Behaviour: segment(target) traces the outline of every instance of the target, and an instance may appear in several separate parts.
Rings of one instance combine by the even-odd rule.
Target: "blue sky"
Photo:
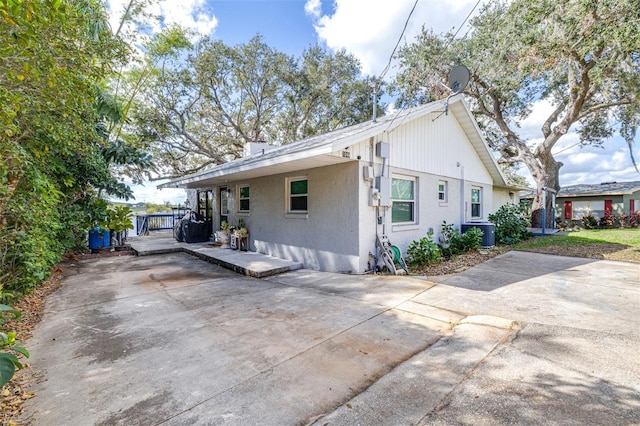
[[[364,74],[379,75],[386,65],[414,3],[414,0],[155,0],[149,10],[162,18],[165,24],[177,23],[230,45],[245,43],[258,33],[264,37],[265,42],[276,49],[292,55],[300,55],[304,49],[317,42],[333,50],[344,49],[359,58]],[[565,164],[561,171],[561,185],[615,181],[640,180],[640,175],[633,168],[625,142],[620,137],[605,143],[604,148],[578,147],[576,135],[568,134],[555,147],[556,158]],[[457,29],[469,14],[475,15],[480,7],[475,8],[477,0],[419,0],[406,29],[402,43],[410,43],[423,25],[438,32]],[[184,202],[184,191],[167,189],[160,191],[155,189],[158,181],[141,186],[132,186],[137,201],[162,203],[167,200],[173,203]],[[532,116],[522,126],[523,135],[528,136],[534,144],[549,107],[542,103],[535,106]],[[130,0],[107,0],[111,11],[111,25],[116,28],[121,9]],[[634,149],[635,157],[640,161],[640,136]],[[152,30],[160,30],[156,24],[151,24]],[[386,78],[394,74],[393,67]]]

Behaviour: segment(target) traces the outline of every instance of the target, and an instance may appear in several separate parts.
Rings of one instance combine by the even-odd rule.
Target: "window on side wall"
[[[447,188],[447,182],[445,181],[439,181],[438,184],[438,201],[441,203],[445,203],[448,201]]]
[[[416,182],[415,178],[407,177],[392,177],[392,192],[391,196],[392,206],[392,223],[416,223],[415,210],[415,187]]]
[[[482,189],[478,187],[473,187],[471,190],[471,218],[478,218],[482,217]]]
[[[287,193],[288,203],[287,212],[295,214],[298,213],[307,213],[308,209],[308,181],[306,177],[301,178],[292,178],[288,179],[287,188]]]
[[[239,212],[246,213],[250,213],[250,187],[247,185],[240,185],[238,189]]]

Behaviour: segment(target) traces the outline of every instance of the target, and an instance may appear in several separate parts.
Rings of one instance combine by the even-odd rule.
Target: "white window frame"
[[[445,205],[448,201],[448,182],[443,180],[439,180],[438,183],[438,201],[441,205]],[[443,189],[441,191],[440,189],[441,185]]]
[[[251,209],[251,203],[250,199],[251,194],[250,189],[251,189],[250,185],[246,184],[242,184],[238,185],[238,213],[242,213],[246,214],[250,213]],[[245,210],[242,209],[242,202],[243,200],[247,200],[249,204],[249,208]],[[249,196],[245,197],[242,196],[242,189],[244,188],[248,188],[249,190]]]
[[[470,201],[471,209],[471,218],[474,219],[482,218],[483,216],[483,209],[482,205],[483,199],[483,194],[482,187],[474,186],[471,189],[471,197]],[[479,197],[479,201],[477,203],[473,202],[473,194],[477,189]],[[474,205],[478,205],[478,215],[474,215],[473,212],[473,207]]]
[[[307,217],[308,213],[309,191],[309,180],[307,176],[298,176],[296,177],[290,177],[285,179],[286,183],[286,213],[288,217]],[[304,194],[291,194],[291,183],[300,181],[307,181],[307,192]],[[292,197],[307,197],[307,210],[292,210]]]
[[[392,188],[391,201],[391,217],[392,225],[408,225],[415,224],[418,222],[417,213],[418,215],[417,202],[417,178],[413,176],[401,175],[392,175],[391,188]],[[411,181],[413,185],[413,199],[409,200],[403,199],[397,199],[393,198],[393,180],[398,180]],[[400,203],[406,203],[408,202],[412,204],[412,221],[394,222],[393,219],[393,210],[395,202]]]

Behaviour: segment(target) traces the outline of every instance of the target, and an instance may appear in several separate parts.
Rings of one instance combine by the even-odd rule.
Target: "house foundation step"
[[[160,255],[170,253],[183,252],[234,271],[243,275],[261,278],[299,269],[303,267],[302,263],[253,252],[247,252],[220,248],[211,242],[195,243],[187,243],[175,241],[171,232],[157,232],[148,236],[134,237],[129,240],[132,248],[138,256]]]

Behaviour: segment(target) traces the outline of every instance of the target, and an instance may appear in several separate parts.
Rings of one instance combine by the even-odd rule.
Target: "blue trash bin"
[[[98,227],[97,227],[89,230],[89,248],[93,250],[94,249],[99,249],[105,247],[110,247],[110,230],[104,230]]]

